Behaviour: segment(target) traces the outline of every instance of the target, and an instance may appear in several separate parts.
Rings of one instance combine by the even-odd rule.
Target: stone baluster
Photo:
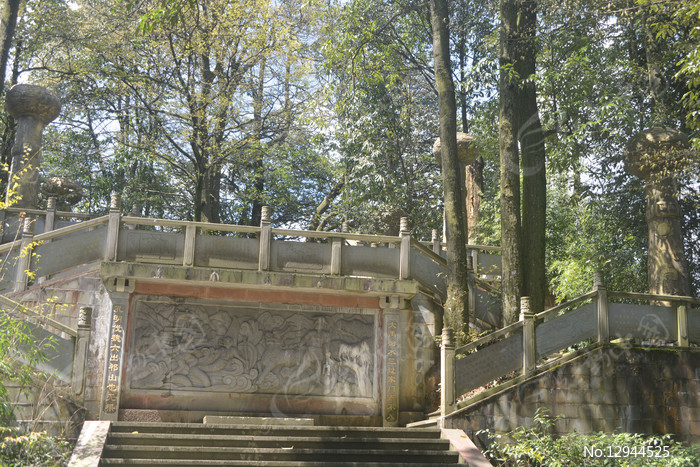
[[[444,424],[444,417],[448,415],[454,411],[455,403],[455,340],[453,330],[448,327],[444,327],[442,331],[441,339],[441,397],[440,406],[441,424]]]
[[[55,219],[57,207],[56,206],[56,202],[57,200],[55,196],[50,196],[47,200],[47,207],[45,220],[44,225],[44,233],[54,230]]]
[[[77,336],[75,342],[75,347],[73,363],[72,379],[71,383],[74,396],[84,396],[87,362],[90,336],[91,334],[91,329],[92,307],[80,307],[79,312],[77,326]]]
[[[29,277],[29,271],[31,263],[34,223],[34,219],[30,217],[24,217],[21,244],[20,250],[17,261],[15,281],[13,292],[25,291]]]
[[[259,271],[268,271],[270,267],[271,241],[271,231],[270,210],[270,206],[262,206],[261,211],[261,220],[260,227],[261,229],[259,239]]]
[[[116,261],[117,259],[118,239],[121,220],[121,195],[117,193],[112,193],[110,200],[110,207],[108,216],[107,241],[105,248],[104,261]]]
[[[523,324],[523,335],[522,339],[523,347],[523,360],[522,375],[528,375],[535,371],[536,358],[535,315],[531,312],[530,301],[530,297],[521,297],[521,304],[520,319]]]
[[[190,267],[194,265],[195,249],[196,237],[197,229],[196,225],[192,224],[188,224],[185,229],[185,236],[183,258],[183,267]]]
[[[441,253],[441,244],[437,229],[433,229],[431,233],[431,240],[433,252],[440,256]]]
[[[676,304],[677,328],[677,345],[680,347],[689,347],[688,326],[688,318],[687,309],[686,305],[679,303]]]
[[[477,303],[476,296],[476,286],[474,270],[473,265],[473,256],[467,256],[467,273],[468,295],[468,306],[470,322],[475,325],[476,321],[476,307]]]
[[[607,289],[604,283],[603,275],[601,271],[594,271],[594,285],[593,289],[597,292],[597,319],[598,341],[600,343],[607,343],[610,341],[609,318],[609,305],[607,293]]]
[[[399,275],[399,279],[410,279],[410,261],[411,239],[412,232],[410,230],[408,226],[408,217],[401,217],[400,222],[400,231],[399,235],[401,240],[400,243],[400,252]]]

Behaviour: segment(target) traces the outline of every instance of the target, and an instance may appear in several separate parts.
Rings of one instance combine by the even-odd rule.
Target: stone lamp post
[[[12,159],[6,201],[15,207],[28,208],[36,208],[39,189],[39,182],[38,171],[41,160],[42,135],[44,127],[56,118],[60,114],[61,106],[59,98],[52,92],[41,86],[25,84],[14,85],[6,94],[6,110],[17,122],[15,142],[11,152]],[[15,194],[11,196],[13,185]]]
[[[681,223],[682,215],[678,199],[678,188],[676,184],[675,174],[690,153],[688,136],[675,129],[656,127],[645,130],[630,140],[624,156],[625,167],[628,172],[645,180],[646,210],[646,220],[648,227],[648,276],[650,293],[673,295],[689,295],[690,291],[687,264],[684,251]]]
[[[462,193],[462,204],[467,210],[467,197],[466,186],[467,166],[473,163],[478,158],[478,148],[474,145],[473,136],[462,132],[457,132],[457,142],[458,156],[460,163],[460,182]],[[433,148],[433,154],[440,166],[442,164],[441,155],[441,145],[439,136],[435,141]],[[445,242],[445,220],[443,214],[443,242]],[[468,218],[465,214],[465,220]]]

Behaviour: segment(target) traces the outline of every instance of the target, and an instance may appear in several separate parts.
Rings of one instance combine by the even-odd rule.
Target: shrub
[[[0,427],[0,436],[2,440],[0,447],[0,465],[10,467],[31,466],[54,467],[67,465],[71,454],[72,447],[70,442],[50,436],[45,432],[34,432],[27,434],[22,434],[18,428],[12,427]]]
[[[491,444],[485,454],[494,465],[528,467],[533,466],[596,466],[607,467],[620,466],[631,467],[635,466],[644,467],[654,466],[695,467],[700,466],[700,453],[696,447],[689,447],[672,439],[670,435],[646,435],[629,433],[609,434],[602,433],[582,434],[576,432],[558,436],[553,433],[554,421],[546,410],[538,410],[531,428],[519,427],[503,436],[485,431],[479,433],[487,435]]]

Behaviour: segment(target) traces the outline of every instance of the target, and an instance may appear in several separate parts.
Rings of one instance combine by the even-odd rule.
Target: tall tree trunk
[[[253,105],[253,122],[254,132],[253,137],[254,143],[253,180],[253,198],[251,218],[251,225],[260,225],[261,213],[263,204],[264,180],[264,156],[262,146],[263,129],[262,116],[263,98],[266,61],[264,57],[261,61],[257,80],[252,83]]]
[[[465,175],[466,205],[466,216],[468,228],[468,244],[477,244],[479,210],[483,185],[483,168],[484,166],[483,157],[478,157],[474,162],[466,167]],[[460,66],[460,79],[462,86],[459,94],[462,129],[463,133],[469,133],[469,127],[467,107],[467,91],[464,87],[464,83],[466,79],[465,71],[467,54],[466,47],[466,37],[467,29],[463,27],[459,30],[460,37],[458,43],[458,55]]]
[[[10,51],[16,27],[20,6],[23,0],[4,0],[3,5],[2,17],[0,19],[0,39],[1,43],[0,56],[0,96],[3,95],[6,73],[6,69]]]
[[[197,180],[195,181],[194,212],[194,221],[220,223],[220,198],[221,176],[221,167],[219,163],[201,168],[197,175]]]
[[[520,192],[519,159],[517,136],[516,104],[518,83],[513,74],[517,53],[517,17],[518,11],[516,0],[500,0],[500,10],[502,23],[500,40],[499,113],[500,188],[501,243],[502,253],[502,297],[503,325],[511,324],[519,319],[521,281],[520,270],[520,253],[521,249],[520,228],[521,224],[520,211]]]
[[[515,68],[523,83],[519,88],[516,106],[522,168],[522,254],[521,259],[522,295],[531,297],[531,310],[536,313],[543,311],[546,287],[545,270],[546,179],[544,137],[538,111],[535,83],[530,78],[536,71],[536,40],[537,24],[536,17],[537,1],[520,1],[518,31],[520,52]]]
[[[463,228],[465,224],[464,207],[462,203],[460,163],[458,159],[456,135],[456,105],[454,85],[452,81],[450,62],[448,22],[449,18],[446,0],[430,0],[430,10],[433,40],[433,52],[439,110],[442,169],[447,248],[447,295],[444,322],[456,332],[459,341],[464,341],[463,333],[465,323],[469,323],[468,308],[468,291],[466,261],[466,233]]]

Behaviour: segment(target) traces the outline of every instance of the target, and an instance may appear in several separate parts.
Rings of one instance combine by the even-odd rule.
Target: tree
[[[502,24],[500,41],[499,116],[500,188],[500,209],[502,268],[502,296],[503,324],[507,325],[519,319],[521,289],[522,285],[520,259],[522,249],[521,234],[519,157],[517,136],[518,124],[516,108],[518,82],[515,67],[517,59],[517,42],[518,38],[517,21],[518,10],[516,0],[500,0],[500,7]]]
[[[544,310],[545,293],[547,286],[545,274],[546,202],[547,181],[546,177],[544,136],[538,110],[535,80],[537,49],[537,0],[518,1],[518,39],[514,45],[518,51],[514,69],[520,80],[517,92],[517,132],[521,155],[522,175],[522,210],[521,221],[522,235],[521,268],[522,287],[521,294],[531,298],[531,309],[535,314]]]
[[[445,312],[445,324],[458,332],[463,330],[464,324],[469,322],[467,289],[466,232],[463,227],[466,225],[460,179],[460,167],[457,150],[456,129],[456,104],[454,87],[451,74],[449,43],[449,16],[446,0],[430,0],[430,10],[433,38],[433,50],[436,84],[438,95],[443,185],[443,192],[445,203],[445,217],[447,248],[447,275],[446,280],[447,294],[444,306]],[[457,340],[464,341],[464,337]]]
[[[3,95],[5,82],[7,65],[16,27],[21,4],[23,0],[5,0],[3,3],[2,18],[0,18],[0,95]]]

